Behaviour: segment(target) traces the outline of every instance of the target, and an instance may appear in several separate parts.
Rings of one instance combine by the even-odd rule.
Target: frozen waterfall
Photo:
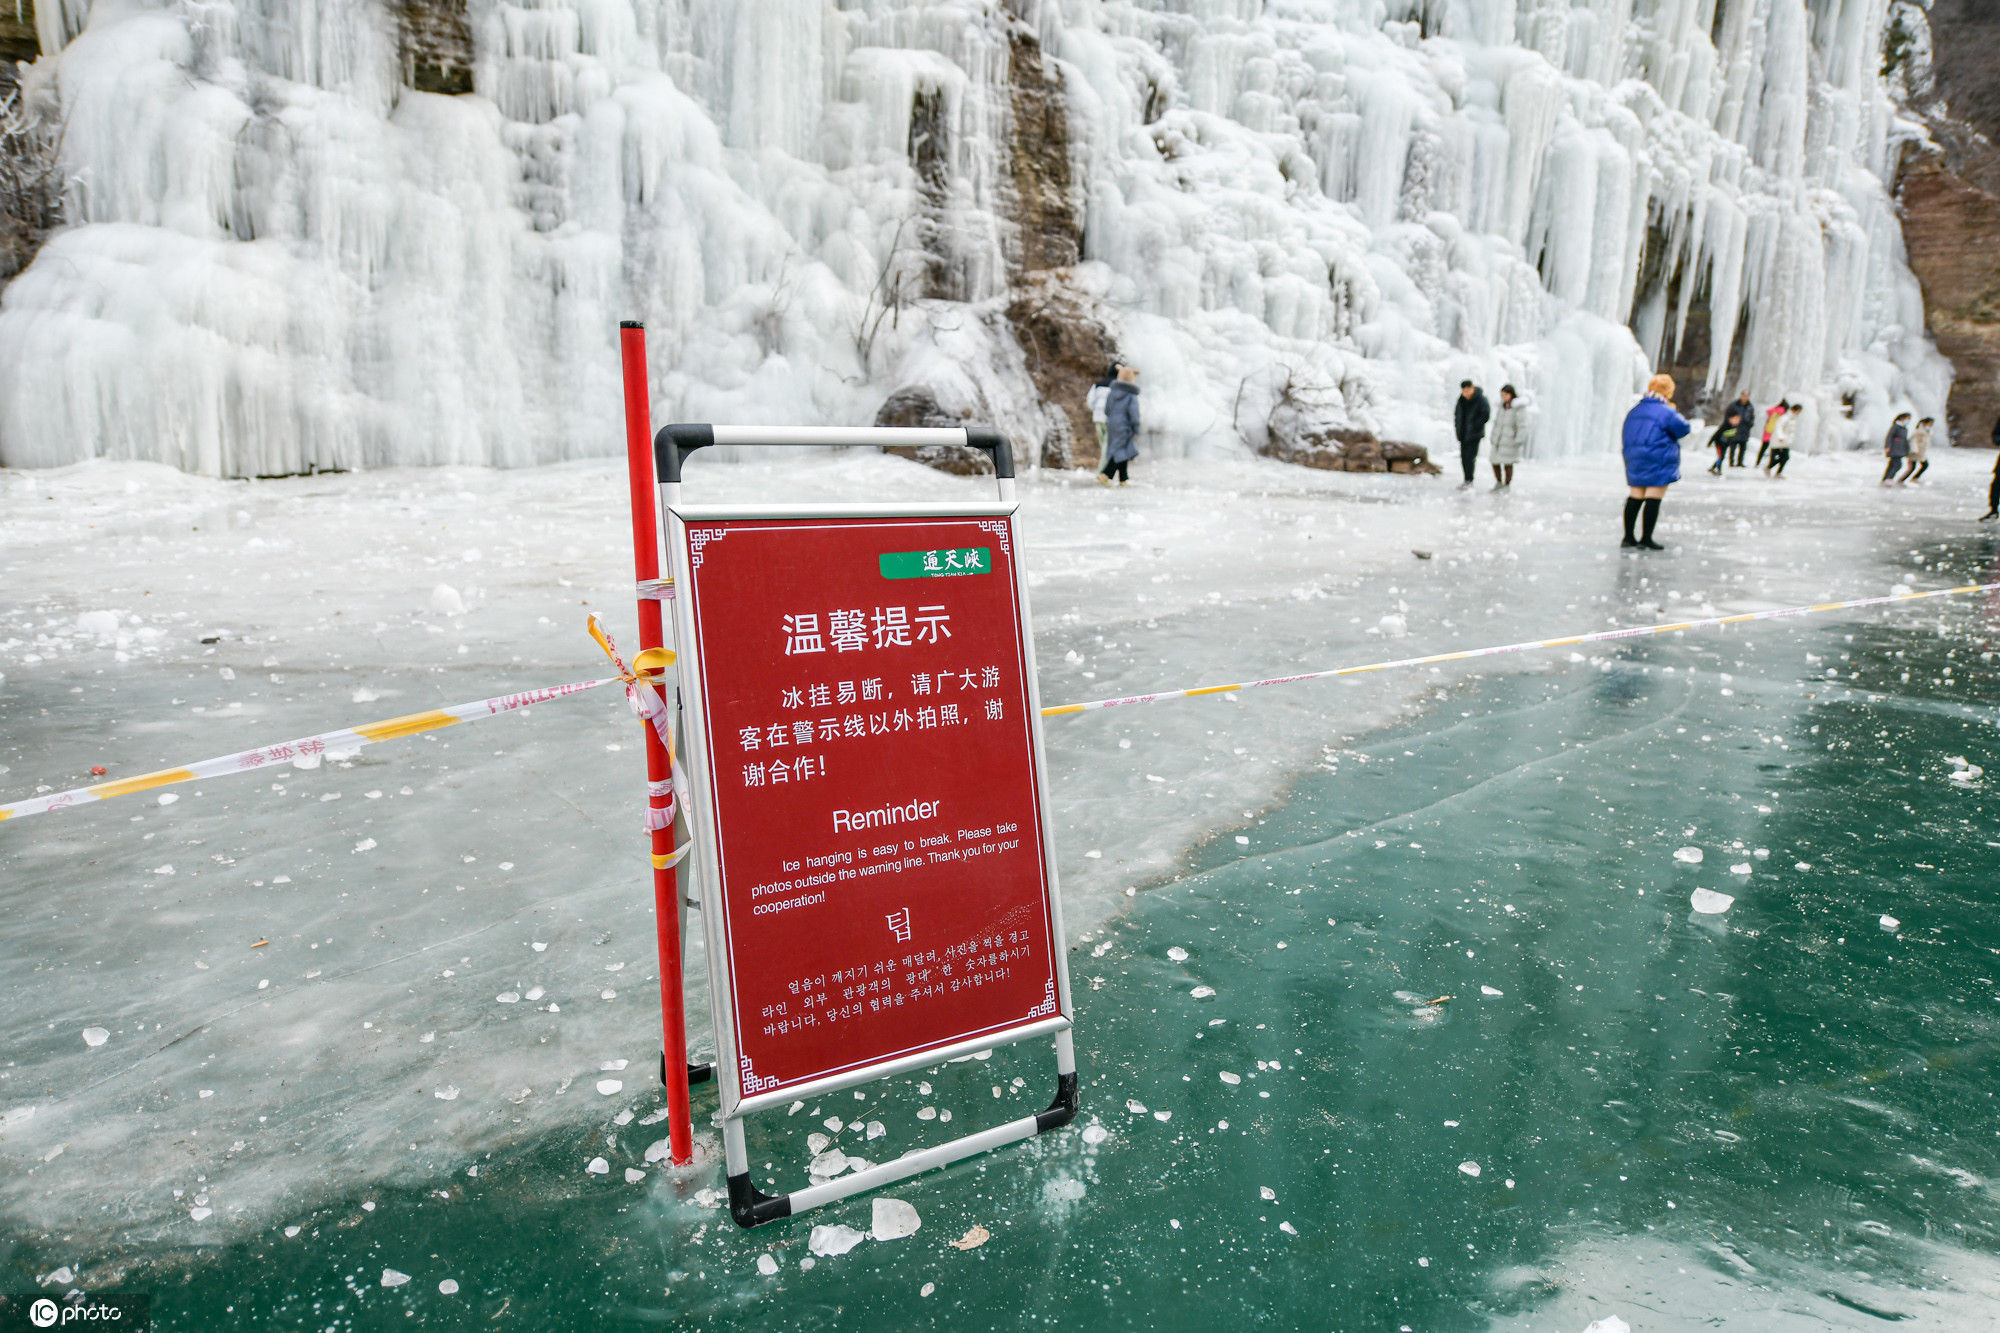
[[[615,332],[621,317],[647,321],[659,418],[862,424],[901,386],[1000,425],[1031,451],[1050,427],[1036,359],[1008,319],[1009,299],[1030,288],[1071,291],[1145,373],[1146,447],[1163,455],[1255,448],[1283,394],[1304,394],[1329,421],[1442,448],[1457,380],[1522,383],[1540,400],[1542,457],[1604,450],[1649,367],[1702,373],[1707,391],[1808,397],[1807,437],[1825,449],[1876,436],[1893,410],[1942,411],[1950,370],[1930,345],[1886,181],[1908,135],[1879,71],[1887,0],[416,0],[40,0],[42,59],[25,73],[25,96],[64,125],[65,223],[0,299],[0,463],[43,467],[103,454],[239,476],[396,464],[527,464],[614,452],[621,442]],[[1064,134],[1025,124],[1024,93],[1039,89]]]

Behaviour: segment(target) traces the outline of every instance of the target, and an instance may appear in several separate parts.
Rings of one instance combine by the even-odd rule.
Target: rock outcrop
[[[473,92],[473,46],[464,0],[399,0],[396,6],[405,83],[418,91],[448,95],[456,95]]]
[[[1441,470],[1429,461],[1427,448],[1404,442],[1381,440],[1372,430],[1328,423],[1301,409],[1294,401],[1282,401],[1270,416],[1267,440],[1260,452],[1281,461],[1329,471],[1404,473],[1438,475]]]
[[[2000,65],[1991,56],[2000,38],[2000,10],[1986,0],[1934,0],[1928,16],[1929,42],[1906,11],[1893,15],[1884,65],[1904,78],[1912,109],[1922,114],[1932,141],[1905,146],[1895,183],[1910,266],[1922,285],[1927,325],[1940,351],[1953,363],[1954,379],[1947,407],[1947,425],[1955,444],[1986,445],[2000,408],[2000,265],[1994,261],[1994,245],[2000,241],[2000,99]]]

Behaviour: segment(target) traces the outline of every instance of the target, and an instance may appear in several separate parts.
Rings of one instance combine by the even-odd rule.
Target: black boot
[[[1643,501],[1636,497],[1628,497],[1625,506],[1623,518],[1624,533],[1621,548],[1634,548],[1640,544],[1634,536],[1634,524],[1640,512]]]
[[[1641,539],[1638,544],[1642,549],[1653,550],[1664,550],[1664,547],[1654,542],[1653,536],[1661,505],[1661,498],[1647,498],[1642,501],[1644,517]]]

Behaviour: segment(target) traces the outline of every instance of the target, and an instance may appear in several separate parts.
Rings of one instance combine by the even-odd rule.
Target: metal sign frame
[[[1071,1028],[1072,1005],[1046,768],[1027,585],[1018,538],[1009,543],[1019,629],[1053,971],[1056,985],[1056,1013],[952,1043],[852,1068],[802,1084],[745,1096],[736,1042],[736,987],[724,925],[713,760],[707,749],[706,696],[692,595],[676,596],[673,615],[682,697],[691,722],[682,732],[689,760],[690,870],[699,893],[718,1049],[717,1068],[731,1213],[740,1226],[751,1227],[882,1186],[1068,1124],[1078,1111],[1079,1095]],[[737,520],[980,518],[1013,520],[1016,513],[1011,452],[1003,435],[975,429],[787,428],[669,425],[655,436],[656,466],[666,524],[667,555],[677,588],[691,590],[686,527],[689,523]],[[751,1182],[742,1120],[751,1113],[1048,1034],[1055,1038],[1058,1091],[1047,1110],[822,1184],[778,1196],[766,1195]],[[688,451],[715,444],[813,446],[954,445],[984,450],[993,461],[999,492],[998,503],[687,505],[681,495],[682,460]]]

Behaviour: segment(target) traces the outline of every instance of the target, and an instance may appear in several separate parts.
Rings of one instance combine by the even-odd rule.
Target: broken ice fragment
[[[386,1288],[394,1288],[405,1284],[410,1281],[409,1275],[393,1269],[385,1268],[382,1272],[380,1280],[381,1285]]]
[[[212,1209],[204,1206],[197,1206],[190,1209],[189,1214],[191,1220],[198,1222],[204,1220],[212,1215]]]
[[[1241,1076],[1231,1071],[1219,1071],[1218,1077],[1223,1083],[1234,1086],[1239,1085],[1242,1081]]]
[[[865,1233],[844,1225],[816,1225],[809,1235],[809,1250],[812,1255],[826,1257],[845,1254],[866,1238]]]
[[[1271,1188],[1267,1186],[1259,1186],[1259,1197],[1265,1201],[1275,1202],[1277,1198],[1275,1191]]]
[[[1169,959],[1176,962],[1185,962],[1189,956],[1188,951],[1180,946],[1172,946],[1166,952]]]
[[[877,1241],[885,1241],[907,1237],[915,1233],[921,1226],[920,1216],[914,1206],[903,1200],[879,1197],[873,1200],[873,1215],[870,1236]]]
[[[1632,1333],[1629,1324],[1620,1317],[1614,1315],[1595,1320],[1584,1328],[1583,1333]]]
[[[643,1170],[629,1167],[624,1170],[625,1181],[629,1184],[635,1184],[643,1180],[646,1174]]]
[[[766,1253],[758,1256],[756,1266],[759,1273],[765,1276],[773,1276],[778,1272],[779,1266],[777,1261],[773,1255]]]
[[[1691,895],[1691,904],[1695,912],[1711,915],[1727,912],[1735,900],[1733,896],[1698,887]]]
[[[1282,1221],[1279,1225],[1279,1229],[1288,1234],[1296,1236],[1298,1234],[1296,1230],[1289,1221]]]
[[[1081,1137],[1086,1144],[1095,1146],[1107,1140],[1109,1136],[1109,1131],[1099,1124],[1091,1124],[1082,1130]]]
[[[1497,997],[1501,996],[1505,993],[1489,985],[1482,985],[1481,990],[1482,994],[1488,996]]]
[[[455,1100],[461,1092],[456,1086],[447,1085],[434,1089],[434,1095],[436,1099],[448,1101]]]
[[[601,1095],[610,1096],[622,1091],[623,1086],[622,1081],[615,1079],[605,1079],[597,1081],[596,1088]]]
[[[587,1172],[594,1175],[608,1174],[610,1164],[602,1157],[594,1157],[586,1166]]]
[[[1730,868],[1730,872],[1733,874],[1746,876],[1752,874],[1752,868],[1751,864],[1747,862],[1733,864]]]
[[[287,1238],[294,1238],[298,1236],[302,1229],[300,1225],[289,1225],[284,1228],[284,1233]]]
[[[630,1062],[625,1059],[616,1059],[601,1063],[600,1071],[615,1072],[624,1070]],[[535,998],[535,995],[531,993],[529,998]]]
[[[1136,1100],[1128,1100],[1126,1107],[1129,1113],[1136,1115],[1142,1115],[1147,1113],[1148,1109],[1144,1104]]]
[[[886,1136],[886,1126],[878,1120],[872,1120],[866,1123],[865,1137],[868,1141]]]
[[[437,1288],[442,1295],[455,1295],[459,1290],[459,1284],[456,1280],[447,1278],[440,1281]]]
[[[1683,846],[1675,851],[1673,855],[1676,860],[1692,864],[1700,864],[1704,858],[1703,850],[1699,847],[1693,846]]]
[[[1197,985],[1190,990],[1191,998],[1202,999],[1213,997],[1216,993],[1213,987],[1206,985]]]
[[[512,991],[500,993],[496,998],[498,1003],[507,1004],[517,1003],[521,998],[520,993]]]
[[[1469,1160],[1459,1164],[1458,1170],[1470,1177],[1477,1178],[1481,1173],[1482,1169],[1479,1163]]]
[[[1896,932],[1900,927],[1900,922],[1897,918],[1884,914],[1879,919],[1880,928],[1889,932]]]
[[[83,1030],[82,1037],[88,1047],[95,1048],[104,1045],[108,1040],[109,1034],[108,1030],[102,1027],[93,1026]]]
[[[832,1149],[815,1156],[809,1165],[809,1174],[816,1180],[825,1180],[845,1172],[851,1164],[850,1159],[838,1149]]]

